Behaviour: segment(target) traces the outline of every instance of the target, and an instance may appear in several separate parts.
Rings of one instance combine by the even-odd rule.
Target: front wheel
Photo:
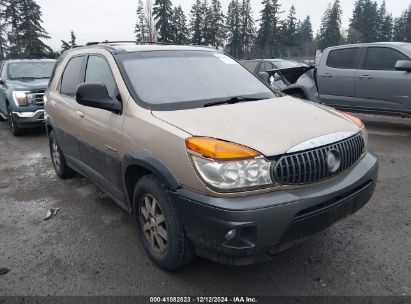
[[[10,129],[13,135],[17,137],[22,135],[23,133],[23,129],[18,126],[16,122],[12,113],[9,108],[8,114],[8,118]]]
[[[65,159],[60,147],[57,141],[55,132],[51,130],[49,137],[49,142],[51,159],[57,176],[62,179],[66,179],[71,177],[74,175],[74,171],[69,167],[68,166]]]
[[[140,179],[135,188],[133,198],[133,202],[135,218],[139,227],[140,235],[147,253],[152,261],[160,267],[166,270],[176,270],[192,262],[195,256],[194,251],[185,234],[182,223],[172,202],[165,188],[154,175],[147,175]]]

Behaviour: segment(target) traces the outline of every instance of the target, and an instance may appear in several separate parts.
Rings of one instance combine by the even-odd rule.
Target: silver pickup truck
[[[346,111],[411,117],[411,43],[391,43],[379,43],[348,45],[329,48],[324,51],[318,66],[309,68],[275,69],[259,74],[260,78],[269,82],[272,87],[280,90],[286,94],[321,103]]]

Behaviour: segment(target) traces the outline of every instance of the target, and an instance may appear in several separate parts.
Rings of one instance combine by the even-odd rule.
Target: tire
[[[148,175],[141,178],[136,185],[133,197],[134,216],[139,229],[139,233],[145,249],[148,255],[153,262],[162,269],[170,271],[179,269],[191,263],[195,257],[194,251],[185,234],[182,222],[179,218],[176,210],[165,188],[154,175]]]
[[[74,172],[67,164],[61,149],[56,138],[56,135],[54,131],[51,131],[49,135],[49,140],[50,154],[53,165],[55,171],[57,176],[62,179],[66,179],[72,177],[74,174]]]
[[[13,135],[17,137],[22,135],[24,132],[24,130],[23,129],[18,127],[16,122],[10,109],[8,109],[8,120],[10,128],[11,131]]]

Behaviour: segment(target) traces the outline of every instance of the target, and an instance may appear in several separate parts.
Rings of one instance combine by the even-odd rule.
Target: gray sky
[[[52,38],[47,43],[56,50],[60,49],[61,44],[60,39],[69,40],[71,29],[77,34],[78,44],[82,44],[89,41],[120,40],[133,40],[134,36],[133,32],[136,21],[136,17],[135,12],[137,4],[137,0],[127,0],[107,1],[97,0],[72,0],[68,1],[54,0],[36,0],[42,6],[44,26]],[[311,16],[314,29],[317,32],[321,19],[322,14],[331,0],[280,0],[285,17],[292,4],[296,7],[297,17],[301,19],[308,15]],[[386,0],[388,10],[395,16],[399,16],[408,6],[411,2],[410,0]],[[344,12],[343,23],[344,28],[348,27],[348,21],[352,14],[353,7],[355,0],[341,0],[342,7]],[[172,0],[173,4],[181,4],[188,15],[191,7],[195,0]],[[256,19],[258,19],[259,13],[262,8],[261,0],[251,0]],[[225,12],[230,0],[222,0]],[[383,0],[377,0],[380,4]]]

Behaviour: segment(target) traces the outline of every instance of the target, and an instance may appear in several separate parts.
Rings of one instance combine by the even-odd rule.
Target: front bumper
[[[270,259],[272,255],[289,247],[325,229],[342,219],[358,211],[370,200],[374,192],[378,176],[378,159],[369,152],[355,167],[337,177],[324,182],[292,190],[280,190],[274,192],[244,197],[228,198],[215,198],[192,193],[184,190],[180,190],[171,194],[183,223],[187,235],[192,242],[198,255],[226,264],[245,265]],[[238,229],[237,237],[230,241],[225,240],[225,236],[230,229]]]
[[[15,122],[19,128],[28,128],[44,126],[45,122],[45,114],[44,110],[35,110],[37,111],[29,112],[18,112],[16,111],[12,112],[13,117]]]

